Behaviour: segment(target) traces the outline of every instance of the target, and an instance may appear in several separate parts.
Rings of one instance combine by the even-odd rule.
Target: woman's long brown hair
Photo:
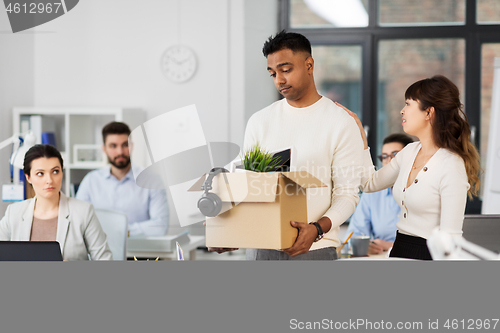
[[[460,101],[459,96],[459,91],[456,85],[447,78],[441,75],[436,75],[431,78],[423,79],[412,84],[405,92],[405,99],[411,99],[418,102],[421,110],[426,110],[433,106],[435,111],[432,120],[431,118],[432,135],[436,145],[441,148],[446,148],[459,155],[464,161],[466,171],[470,188],[467,193],[471,199],[473,195],[477,196],[480,184],[479,173],[481,171],[479,154],[476,148],[470,141],[470,136],[471,132],[467,117],[463,110],[463,105]]]

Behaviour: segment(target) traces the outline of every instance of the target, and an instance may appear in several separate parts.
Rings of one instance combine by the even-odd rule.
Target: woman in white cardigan
[[[64,260],[88,260],[90,255],[91,260],[112,260],[112,254],[107,243],[107,238],[94,212],[93,206],[89,203],[65,196],[61,191],[63,172],[63,163],[61,155],[57,149],[49,145],[34,145],[26,154],[24,162],[24,172],[27,180],[33,187],[36,197],[8,206],[6,213],[0,222],[0,240],[15,241],[58,241],[60,245],[62,254]]]
[[[409,134],[418,137],[420,141],[408,145],[395,156],[390,163],[379,170],[375,171],[370,155],[365,133],[358,117],[348,109],[344,108],[357,121],[364,142],[365,150],[364,162],[365,166],[365,174],[360,188],[365,192],[374,192],[393,186],[393,195],[401,210],[400,220],[397,224],[398,232],[390,256],[426,260],[433,260],[425,242],[435,227],[452,234],[462,235],[462,227],[467,196],[477,195],[479,184],[479,154],[470,140],[470,128],[460,100],[458,87],[445,77],[441,75],[415,82],[405,92],[405,107],[401,110],[403,131]]]

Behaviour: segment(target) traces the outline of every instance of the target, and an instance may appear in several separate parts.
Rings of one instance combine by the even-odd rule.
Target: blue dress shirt
[[[111,168],[109,166],[92,171],[85,176],[80,185],[75,198],[92,203],[95,208],[101,208],[114,210],[124,212],[128,217],[130,236],[143,234],[147,236],[158,236],[166,234],[168,227],[169,212],[165,190],[151,189],[145,189],[136,185],[133,174],[132,167],[124,178],[119,180],[111,174]]]
[[[347,232],[348,235],[353,230],[353,236],[364,234],[375,239],[379,239],[390,242],[394,242],[397,229],[396,225],[399,220],[400,214],[400,208],[393,196],[391,187],[384,190],[372,193],[363,193],[356,209],[351,218]]]

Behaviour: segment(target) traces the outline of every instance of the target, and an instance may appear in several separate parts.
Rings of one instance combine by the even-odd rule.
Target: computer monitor
[[[0,261],[63,261],[59,243],[56,241],[0,241]]]
[[[467,240],[498,254],[500,253],[500,215],[465,215],[463,227],[463,237]]]

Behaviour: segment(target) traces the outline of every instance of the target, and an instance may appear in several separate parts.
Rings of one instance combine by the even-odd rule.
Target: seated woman
[[[63,161],[60,153],[55,147],[48,145],[35,145],[26,152],[24,163],[24,171],[27,181],[33,186],[35,197],[15,204],[9,205],[4,216],[0,222],[0,240],[15,241],[58,241],[62,251],[63,260],[89,260],[89,254],[92,260],[112,260],[112,254],[107,243],[107,236],[103,231],[91,204],[73,198],[69,198],[60,191],[63,177]]]
[[[470,128],[459,97],[459,89],[445,76],[438,75],[433,77],[415,82],[405,91],[405,107],[401,110],[403,131],[409,134],[418,137],[420,141],[408,145],[393,158],[390,163],[375,171],[371,159],[363,126],[355,114],[346,109],[356,120],[365,145],[365,165],[368,172],[361,185],[363,192],[374,192],[393,186],[393,195],[401,209],[400,219],[397,224],[398,230],[390,256],[426,260],[432,260],[426,241],[436,227],[451,234],[461,235],[467,196],[477,195],[480,182],[478,176],[480,169],[478,152],[470,140]]]

